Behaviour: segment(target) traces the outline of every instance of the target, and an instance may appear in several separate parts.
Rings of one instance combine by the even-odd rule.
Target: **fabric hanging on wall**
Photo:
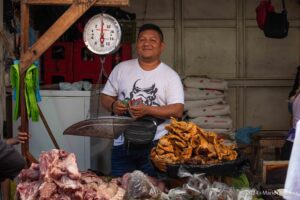
[[[27,69],[27,70],[25,74],[25,80],[24,78],[25,86],[25,101],[27,113],[28,118],[31,118],[33,122],[34,121],[38,121],[39,119],[39,113],[38,106],[37,102],[41,101],[41,99],[39,91],[39,74],[37,65],[33,64]],[[13,115],[13,119],[16,120],[19,118],[20,114],[19,108],[20,106],[20,69],[19,62],[17,59],[11,67],[10,74],[11,83],[13,91],[13,98],[15,101],[15,105]]]

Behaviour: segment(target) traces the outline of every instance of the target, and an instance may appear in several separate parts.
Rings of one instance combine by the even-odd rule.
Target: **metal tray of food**
[[[65,135],[90,136],[91,137],[109,138],[112,139],[118,138],[123,132],[135,119],[134,119],[130,117],[110,116],[102,116],[97,118],[84,120],[76,123],[67,128],[63,133]]]

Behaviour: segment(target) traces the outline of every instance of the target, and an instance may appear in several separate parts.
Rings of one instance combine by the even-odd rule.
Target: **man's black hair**
[[[139,29],[138,36],[139,38],[140,33],[147,30],[153,30],[157,32],[159,34],[161,41],[164,41],[164,38],[163,33],[160,28],[160,27],[154,24],[149,23],[147,24],[142,25]]]

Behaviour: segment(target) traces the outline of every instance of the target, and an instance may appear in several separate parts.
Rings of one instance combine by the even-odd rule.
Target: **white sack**
[[[216,98],[214,99],[206,99],[202,100],[186,101],[184,102],[184,106],[185,110],[187,110],[197,107],[202,107],[209,106],[217,104],[224,103],[224,102],[223,98]]]
[[[202,90],[195,88],[185,88],[184,90],[185,100],[198,100],[209,99],[220,98],[224,98],[224,93],[220,91],[216,90]]]
[[[228,116],[218,116],[214,117],[199,117],[189,120],[192,122],[199,126],[199,127],[204,129],[208,128],[221,129],[232,129],[232,119]]]
[[[227,104],[217,104],[215,105],[203,107],[193,108],[189,110],[188,111],[188,116],[192,118],[198,117],[201,116],[217,116],[226,115],[230,114],[230,106]]]
[[[213,89],[220,90],[228,90],[228,82],[220,79],[203,78],[199,77],[188,77],[184,79],[183,82],[186,87],[197,88]]]

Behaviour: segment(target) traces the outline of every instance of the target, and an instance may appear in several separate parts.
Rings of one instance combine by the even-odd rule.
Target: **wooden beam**
[[[29,42],[29,5],[22,3],[21,6],[21,36],[20,34],[21,40],[21,46],[20,53],[21,59],[24,55],[24,54],[28,48]],[[24,83],[25,78],[25,74],[23,73],[24,74],[20,74],[20,96],[19,98],[20,106],[21,124],[20,131],[29,133],[28,132],[28,120],[25,101],[25,81]],[[27,162],[27,167],[29,167],[31,163],[30,159],[26,156],[29,151],[29,141],[26,141],[25,143],[21,145],[21,148],[22,154],[25,158]]]
[[[24,2],[31,5],[69,5],[76,1],[80,3],[81,2],[83,2],[83,0],[79,1],[81,0],[25,0]],[[129,0],[97,0],[95,4],[95,5],[100,6],[129,6]],[[86,1],[88,0],[84,0]]]
[[[29,9],[29,5],[25,4],[21,4],[21,11],[22,15],[21,20],[21,28],[20,43],[21,47],[20,54],[24,54],[28,48],[29,44],[29,16],[30,14]]]
[[[95,4],[97,0],[89,0],[88,2],[84,4],[83,3],[77,4],[79,3],[73,3],[63,15],[44,33],[32,47],[27,50],[25,54],[21,59],[21,74],[25,73],[26,69],[37,59],[60,37],[72,24],[86,12],[89,8]]]

